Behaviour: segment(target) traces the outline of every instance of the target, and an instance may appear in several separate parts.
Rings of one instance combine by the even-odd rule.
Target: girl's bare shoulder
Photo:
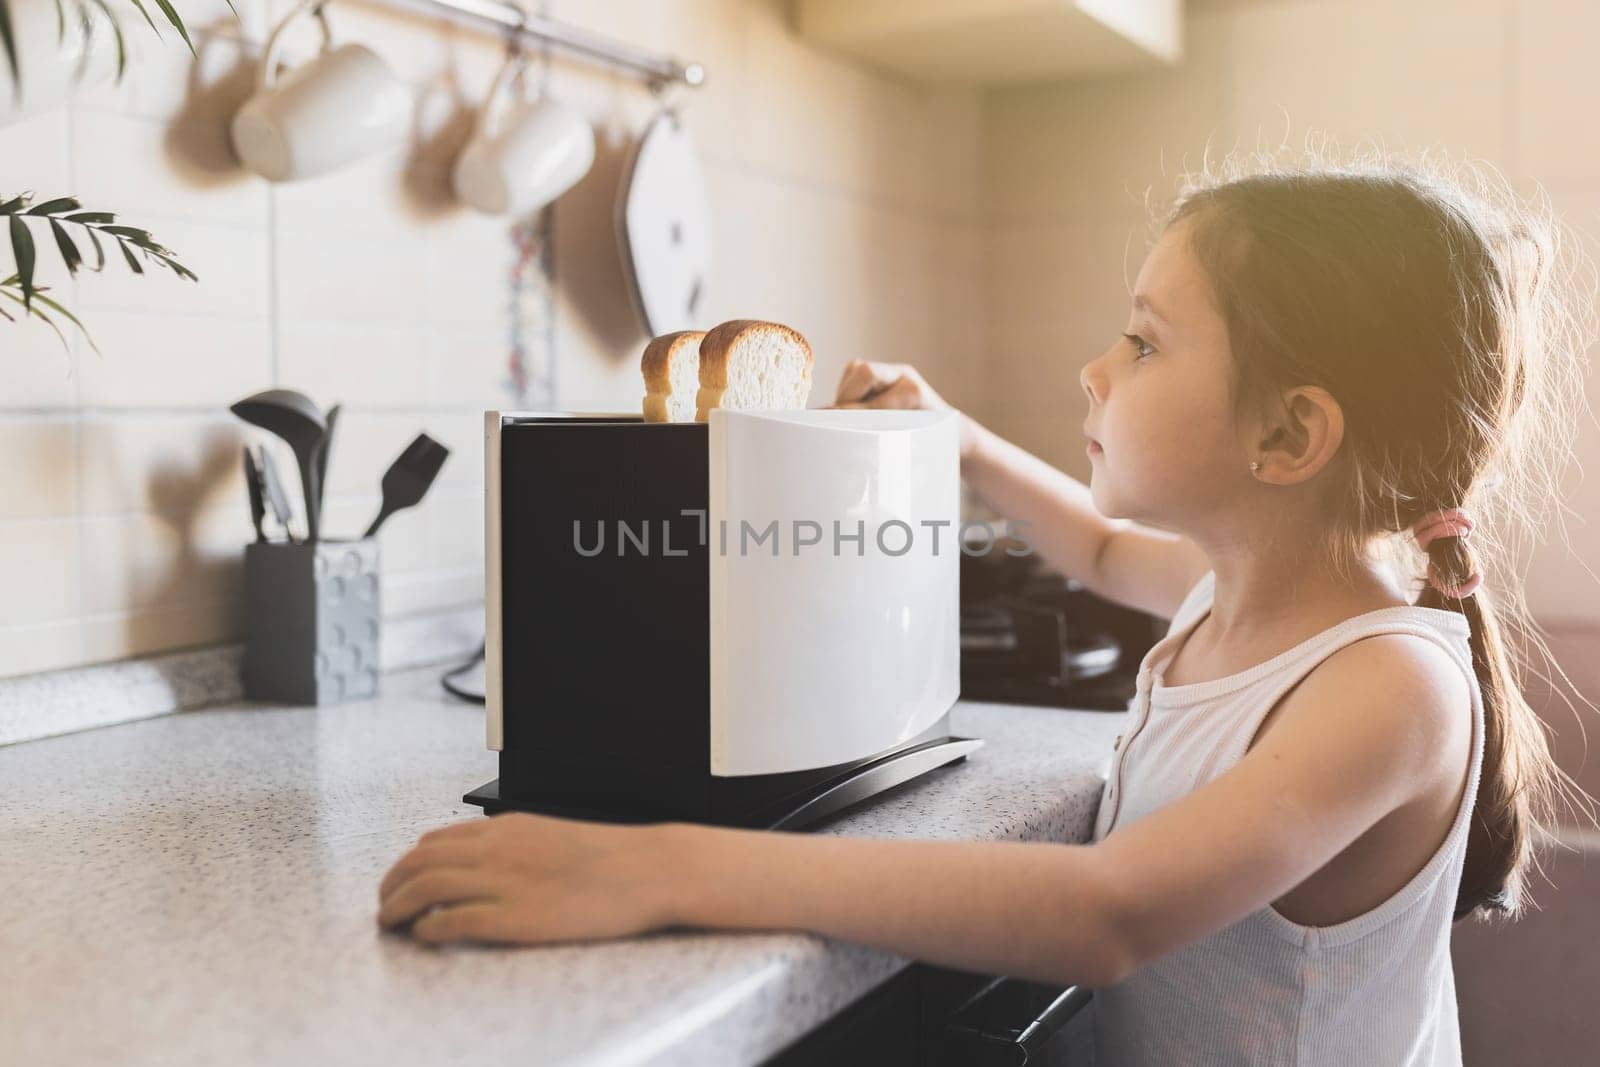
[[[1410,634],[1390,633],[1363,638],[1341,648],[1324,660],[1286,697],[1262,732],[1291,719],[1309,720],[1329,731],[1355,731],[1382,746],[1374,755],[1376,765],[1390,767],[1415,782],[1418,763],[1438,765],[1442,770],[1456,768],[1455,742],[1470,738],[1472,699],[1469,683],[1457,661],[1434,640]]]

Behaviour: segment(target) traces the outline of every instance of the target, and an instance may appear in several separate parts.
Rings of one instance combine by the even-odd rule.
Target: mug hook
[[[328,0],[303,0],[300,4],[293,8],[273,30],[265,45],[257,79],[257,91],[271,88],[275,82],[279,47],[286,29],[303,13],[310,13],[319,24],[322,40],[321,51],[325,52],[331,47],[332,39],[331,29],[325,9]]]
[[[653,77],[646,82],[648,90],[656,102],[658,111],[675,114],[679,111],[678,100],[683,86],[675,79],[663,77]]]
[[[474,135],[493,137],[496,125],[505,107],[505,97],[520,79],[526,68],[528,61],[526,53],[519,47],[508,48],[507,57],[492,83],[474,124]]]

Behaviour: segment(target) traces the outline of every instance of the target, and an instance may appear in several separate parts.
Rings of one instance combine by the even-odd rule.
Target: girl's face
[[[1232,360],[1225,323],[1211,302],[1209,281],[1187,247],[1186,221],[1169,228],[1146,259],[1137,277],[1126,335],[1083,368],[1079,379],[1091,402],[1084,428],[1092,470],[1091,489],[1096,506],[1107,516],[1133,519],[1177,532],[1194,532],[1226,499],[1251,483],[1249,464],[1254,457],[1245,446],[1235,415],[1231,390]]]

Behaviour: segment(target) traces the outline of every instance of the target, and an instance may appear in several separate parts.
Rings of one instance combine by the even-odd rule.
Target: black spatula
[[[393,463],[382,479],[383,498],[380,511],[367,529],[364,538],[373,536],[390,515],[418,503],[428,490],[450,450],[424,433],[420,433]]]

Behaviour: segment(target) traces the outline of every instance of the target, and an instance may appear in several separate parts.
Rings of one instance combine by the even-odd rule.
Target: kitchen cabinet
[[[1182,58],[1182,0],[799,0],[795,8],[798,33],[813,43],[916,82],[971,85],[1090,77],[1178,63]]]
[[[828,1067],[841,1063],[870,1063],[882,1067],[1070,1067],[1089,1061],[1087,1010],[1093,993],[1076,987],[1064,989],[1010,978],[974,974],[915,963],[767,1063],[766,1067]]]

